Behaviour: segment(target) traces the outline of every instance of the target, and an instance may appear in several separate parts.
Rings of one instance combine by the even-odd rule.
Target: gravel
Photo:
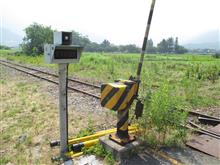
[[[104,108],[100,106],[100,100],[99,100],[95,98],[78,92],[68,90],[68,109],[70,113],[73,111],[75,112],[74,116],[80,116],[84,117],[88,119],[89,118],[93,120],[97,130],[103,129],[107,129],[111,127],[114,127],[116,123],[116,115],[109,110]],[[3,74],[0,75],[0,78],[4,78],[6,76],[10,76],[10,80],[20,81],[24,83],[26,82],[31,83],[39,83],[41,89],[39,90],[49,96],[49,99],[56,104],[58,105],[59,100],[58,87],[56,84],[48,83],[48,82],[20,72],[10,68],[1,65],[0,68],[1,69]],[[47,69],[46,67],[44,71],[51,71]]]

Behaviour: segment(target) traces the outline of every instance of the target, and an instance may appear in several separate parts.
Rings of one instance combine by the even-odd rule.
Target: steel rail
[[[203,128],[198,125],[195,123],[191,121],[188,121],[189,124],[194,127],[198,129],[208,133],[211,134],[212,134],[219,137],[220,139],[220,134],[214,132]]]
[[[182,126],[195,132],[196,132],[207,135],[211,137],[213,137],[219,139],[220,139],[220,137],[218,136],[216,136],[207,132],[200,130],[199,129],[188,126]]]
[[[35,71],[37,71],[37,72],[49,75],[56,77],[58,77],[58,75],[48,72],[47,72],[37,69],[29,67],[19,64],[15,63],[5,60],[0,60],[2,62],[8,63],[12,65],[18,66],[23,68]],[[68,78],[68,80],[74,82],[82,84],[93,87],[100,89],[101,87],[98,85],[93,84],[83,81],[75,79]]]
[[[31,73],[27,71],[25,71],[21,69],[17,68],[13,66],[11,66],[2,62],[1,60],[0,63],[0,64],[5,66],[16,70],[21,72],[32,76],[46,81],[53,83],[57,85],[59,84],[57,81],[51,80],[47,78]],[[68,89],[71,90],[79,92],[93,97],[97,99],[100,99],[100,96],[84,91],[73,87],[68,86]]]
[[[51,73],[43,71],[33,68],[29,67],[14,63],[10,62],[6,60],[0,60],[0,63],[3,64],[2,62],[12,64],[10,65],[14,65],[35,71],[45,74],[50,75],[56,77],[58,77],[58,75]],[[185,111],[188,112],[190,115],[203,117],[217,120],[220,120],[220,118],[208,115],[193,111]],[[81,83],[82,84],[97,88],[100,88],[100,86],[92,84],[82,81],[74,79],[67,79],[73,82]],[[86,92],[85,91],[81,92],[82,91],[72,87],[68,87],[68,88],[82,93],[86,94],[87,94],[96,98],[100,99],[100,97],[96,95],[92,94],[91,95]],[[46,80],[46,79],[39,76],[35,75],[31,73],[26,73],[32,75],[32,76],[48,81],[52,83],[58,84],[58,82],[54,82],[54,81],[48,79]],[[24,73],[25,73],[27,72],[22,70],[21,70],[17,68],[15,69]],[[11,67],[12,69],[14,68],[12,67]],[[6,67],[6,64],[5,65]]]
[[[208,115],[197,112],[193,111],[185,111],[188,112],[190,115],[197,116],[208,118],[218,120],[220,120],[220,118]]]
[[[220,124],[220,119],[218,120],[210,118],[207,118],[199,116],[198,119],[200,122],[201,123],[209,124],[214,125]]]

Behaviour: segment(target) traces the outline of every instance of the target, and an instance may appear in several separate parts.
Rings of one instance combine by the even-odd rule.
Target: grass
[[[50,164],[50,155],[51,155],[48,151],[49,147],[44,147],[48,144],[48,139],[54,137],[52,136],[57,136],[58,132],[53,126],[57,125],[57,121],[52,121],[48,122],[48,115],[56,117],[57,113],[52,113],[51,110],[55,108],[54,104],[50,104],[50,102],[44,102],[43,100],[44,96],[38,93],[38,89],[38,85],[34,83],[28,84],[21,82],[10,82],[6,80],[8,84],[1,84],[1,132],[2,132],[0,137],[1,145],[1,151],[2,151],[0,160],[1,164],[6,164],[9,162],[15,164],[38,164],[45,163]],[[44,153],[48,155],[48,157],[43,157]]]
[[[189,108],[206,107],[220,105],[220,101],[218,97],[220,94],[220,78],[219,80],[220,72],[220,59],[214,58],[210,55],[192,55],[188,54],[184,55],[161,55],[151,54],[145,56],[145,60],[143,66],[141,80],[142,80],[140,93],[142,97],[145,97],[147,89],[156,88],[152,90],[156,92],[158,86],[162,85],[165,80],[174,87],[179,89],[176,94],[182,96],[185,103]],[[84,78],[96,82],[111,82],[119,78],[128,79],[131,75],[135,76],[140,54],[122,54],[100,53],[83,53],[79,63],[70,65],[69,70],[70,75],[76,76],[80,78]],[[43,56],[27,56],[22,54],[18,55],[11,55],[9,51],[4,51],[0,53],[2,58],[4,58],[30,64],[37,66],[42,66],[52,68],[57,70],[57,65],[51,64],[49,65],[44,62]],[[184,92],[189,89],[197,90],[193,96],[188,92]]]
[[[114,158],[112,153],[108,151],[106,151],[100,143],[97,143],[97,144],[89,148],[83,148],[83,152],[86,154],[93,154],[99,157],[99,158],[103,158],[106,164],[111,165],[115,164],[116,160]]]
[[[158,113],[168,115],[170,108],[164,109],[159,106],[161,102],[173,108],[178,107],[185,109],[191,109],[205,107],[220,106],[220,64],[220,59],[213,58],[212,56],[198,55],[153,55],[146,55],[143,67],[141,79],[140,97],[146,101],[150,99],[154,100],[149,107],[152,109],[152,120],[147,120],[153,124],[152,130],[161,129],[161,137],[164,133],[172,131],[173,127],[167,128],[160,127],[160,123],[164,119],[158,120],[156,117]],[[49,139],[55,139],[52,137],[58,137],[57,120],[50,120],[58,117],[56,105],[55,101],[48,100],[48,96],[43,94],[40,88],[43,87],[36,82],[17,81],[19,80],[5,78],[8,73],[2,70],[0,83],[1,89],[1,132],[3,132],[0,137],[2,154],[0,160],[1,164],[6,164],[9,162],[16,164],[41,164],[43,163],[50,164],[50,154],[48,146]],[[80,62],[76,64],[71,64],[69,68],[70,75],[96,82],[111,82],[119,78],[128,79],[130,75],[135,75],[140,54],[121,54],[99,53],[83,53]],[[104,117],[93,119],[96,115],[91,116],[92,121],[88,122],[88,118],[83,117],[88,114],[79,114],[75,113],[70,121],[74,123],[70,125],[72,131],[77,127],[79,128],[71,133],[80,136],[90,134],[96,129],[90,128],[94,121],[99,120]],[[11,51],[6,51],[0,50],[0,57],[16,61],[21,63],[25,63],[41,67],[46,67],[57,70],[57,65],[52,64],[50,65],[44,63],[43,56],[32,57],[21,54],[13,55]],[[172,143],[176,139],[166,134],[165,143]],[[166,95],[167,92],[162,92],[165,82],[168,86],[170,95]],[[153,144],[157,137],[149,134],[148,140]],[[179,98],[175,103],[170,102],[170,98]],[[177,138],[182,136],[181,132],[174,132]],[[79,129],[80,124],[89,129]],[[181,119],[176,116],[180,122],[185,118],[183,114]],[[100,148],[96,147],[94,152],[98,152]],[[165,103],[161,95],[167,98]],[[40,149],[40,157],[37,156]],[[86,126],[83,124],[87,122]],[[145,105],[145,111],[147,110]]]
[[[143,117],[139,120],[139,124],[143,131],[141,132],[142,134],[141,138],[149,144],[157,147],[163,145],[167,146],[168,145],[178,145],[182,143],[185,139],[186,135],[186,130],[181,127],[180,124],[184,125],[186,121],[187,117],[187,113],[180,110],[183,109],[182,98],[172,94],[171,88],[173,90],[171,86],[166,82],[164,82],[157,92],[152,93],[148,93],[148,97],[145,101],[145,107]]]
[[[43,81],[39,81],[38,79],[33,79],[23,76],[16,72],[14,73],[4,67],[0,67],[0,107],[0,116],[1,124],[0,128],[1,132],[0,137],[0,164],[5,164],[9,163],[16,164],[52,164],[51,157],[54,156],[59,155],[59,148],[51,150],[49,146],[49,141],[59,139],[59,121],[57,105],[58,102],[56,97],[51,93],[49,93],[48,88],[56,89],[56,87]],[[101,127],[99,126],[105,126],[107,129],[106,120],[114,118],[114,116],[107,112],[99,113],[84,111],[74,111],[74,106],[69,106],[69,136],[83,136],[87,134],[90,134],[95,131],[99,131]]]

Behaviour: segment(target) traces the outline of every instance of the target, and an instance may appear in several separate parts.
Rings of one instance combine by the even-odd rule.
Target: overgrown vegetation
[[[83,152],[86,154],[93,154],[99,157],[104,159],[104,160],[107,164],[112,165],[116,162],[115,161],[111,152],[105,150],[101,144],[99,143],[97,143],[97,144],[89,148],[83,148]]]
[[[213,83],[215,83],[217,79],[218,80],[220,75],[220,71],[217,65],[211,65],[213,66],[207,65],[198,64],[194,65],[191,65],[191,66],[187,68],[186,76],[189,80],[191,78],[199,80],[204,80],[208,79],[209,80]]]
[[[10,50],[11,48],[7,46],[3,45],[0,45],[0,49],[6,50]]]
[[[153,93],[149,91],[147,94],[147,98],[145,100],[145,107],[143,116],[140,121],[140,125],[142,130],[144,131],[142,137],[142,138],[148,142],[148,144],[155,146],[175,144],[178,144],[182,142],[186,135],[185,129],[180,126],[185,124],[185,122],[187,114],[180,110],[183,108],[183,107],[181,98],[175,95],[175,91],[171,90],[171,86],[169,86],[167,82],[164,82],[160,87],[157,92]]]

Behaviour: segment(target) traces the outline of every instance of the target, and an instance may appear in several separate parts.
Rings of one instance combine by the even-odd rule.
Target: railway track
[[[19,64],[4,60],[0,60],[0,64],[4,66],[21,72],[32,76],[49,82],[57,85],[59,84],[58,77],[59,76],[53,73],[47,72],[37,69],[29,67]],[[100,99],[100,96],[98,95],[100,88],[100,86],[76,79],[68,79],[68,89],[74,91],[85,94],[86,95],[91,96],[97,99]]]
[[[16,63],[6,60],[0,60],[0,64],[5,66],[16,70],[27,74],[44,80],[55,84],[58,84],[58,80],[56,81],[53,79],[49,78],[50,76],[54,78],[58,79],[58,75],[50,72],[42,71],[42,70],[30,67]],[[89,92],[88,91],[99,90],[100,90],[101,86],[99,85],[94,84],[86,82],[81,80],[68,78],[69,84],[68,89],[75,91],[100,99],[100,97],[98,94],[94,94]],[[191,116],[202,117],[216,120],[220,120],[220,118],[197,112],[193,111],[187,111],[190,117]],[[72,87],[76,84],[76,86],[80,85],[84,88],[89,87],[91,88],[86,91],[85,90],[81,90],[79,86],[79,88]],[[42,76],[42,75],[46,75],[47,76]]]
[[[202,127],[204,126],[208,127],[207,126],[211,127],[216,125],[219,124],[220,124],[220,118],[213,116],[212,116],[205,114],[193,111],[188,111],[188,125],[186,127],[191,130],[196,132],[205,134],[209,136],[216,137],[219,139],[220,139],[220,134],[213,133],[213,132],[208,129]]]
[[[190,130],[196,134],[192,134],[192,135],[188,141],[187,140],[186,145],[192,148],[200,151],[213,156],[219,159],[220,159],[219,149],[220,143],[220,120],[219,116],[212,116],[201,113],[200,113],[193,111],[189,111],[188,114],[189,114],[187,123],[184,127]]]
[[[44,80],[58,85],[58,80],[56,81],[55,82],[54,78],[58,79],[58,75],[50,72],[42,71],[42,70],[30,67],[16,63],[6,60],[0,60],[0,64],[10,68],[27,74],[37,78],[42,79]],[[68,89],[71,90],[75,91],[91,96],[95,98],[100,99],[100,96],[97,94],[95,94],[92,92],[89,91],[100,90],[101,86],[76,79],[74,79],[68,78],[69,84]],[[208,115],[193,111],[187,111],[189,115],[190,116],[203,117],[216,120],[220,120],[220,118]],[[81,90],[80,87],[81,86],[83,88],[87,88],[89,87],[91,89]],[[79,86],[78,88],[74,87],[73,87],[76,83],[76,86]],[[48,77],[49,76],[53,77],[52,79]],[[42,75],[46,75],[47,76],[42,76]],[[99,94],[99,91],[98,92]]]
[[[193,111],[187,111],[189,115],[198,117],[202,117],[216,120],[220,120],[220,118],[218,117],[212,116],[205,114]]]

